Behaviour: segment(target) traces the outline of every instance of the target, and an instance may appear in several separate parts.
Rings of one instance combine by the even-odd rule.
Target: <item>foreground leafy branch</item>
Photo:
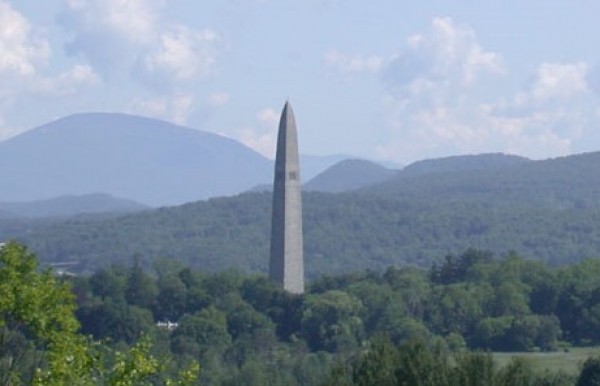
[[[125,352],[114,351],[78,333],[80,326],[75,316],[75,299],[68,284],[57,279],[49,268],[41,272],[35,255],[27,251],[26,247],[15,242],[8,242],[0,251],[0,325],[2,337],[0,341],[0,372],[3,385],[25,384],[57,386],[68,385],[107,385],[122,386],[150,384],[150,379],[166,385],[185,385],[194,383],[199,366],[195,363],[187,370],[181,373],[178,380],[161,375],[164,369],[159,360],[150,353],[152,345],[148,338],[143,338]],[[4,336],[18,336],[27,341],[32,349],[25,351],[10,346]]]

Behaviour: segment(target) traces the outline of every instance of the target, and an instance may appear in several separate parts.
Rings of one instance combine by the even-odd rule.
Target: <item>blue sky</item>
[[[595,1],[513,0],[498,1],[298,0],[234,0],[224,1],[159,0],[0,0],[0,141],[61,116],[92,111],[122,112],[155,117],[198,129],[212,131],[238,140],[272,158],[278,115],[288,97],[297,117],[301,153],[319,155],[344,154],[404,164],[421,159],[451,155],[502,152],[540,159],[600,149],[600,22],[600,2]]]

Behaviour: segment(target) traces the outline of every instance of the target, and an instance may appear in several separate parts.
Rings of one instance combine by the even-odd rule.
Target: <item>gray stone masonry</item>
[[[288,292],[299,294],[304,292],[303,242],[302,225],[301,184],[298,151],[297,130],[293,111],[290,104],[286,102],[280,119],[276,154],[273,197],[271,241],[270,266],[270,278],[282,286]]]

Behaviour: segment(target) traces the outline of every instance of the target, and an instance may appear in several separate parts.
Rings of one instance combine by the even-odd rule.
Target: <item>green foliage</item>
[[[398,179],[392,188],[380,187],[374,190],[337,194],[306,192],[303,197],[305,251],[307,276],[312,280],[323,274],[338,274],[368,269],[382,271],[390,266],[411,265],[427,268],[437,262],[435,282],[451,283],[473,274],[472,269],[489,256],[469,256],[460,261],[456,255],[474,246],[497,254],[512,250],[555,266],[598,255],[600,208],[597,198],[600,193],[600,174],[591,159],[598,160],[598,152],[586,161],[564,160],[565,166],[552,165],[545,167],[529,164],[533,169],[527,171],[520,168],[502,172],[500,176],[487,170],[405,176]],[[72,269],[89,273],[114,262],[124,262],[137,253],[143,256],[177,259],[193,267],[215,273],[234,266],[251,273],[266,272],[268,263],[271,198],[269,193],[246,193],[232,197],[226,197],[117,217],[58,220],[42,220],[0,221],[0,239],[13,237],[29,244],[44,261],[76,260],[80,263]]]
[[[3,385],[30,384],[43,386],[64,385],[94,385],[101,384],[118,386],[152,384],[150,378],[160,377],[164,384],[176,384],[170,378],[161,376],[162,367],[158,359],[150,353],[151,345],[148,339],[142,339],[125,352],[112,350],[78,333],[80,325],[75,315],[75,299],[67,282],[62,282],[54,276],[50,270],[39,272],[37,258],[23,246],[10,241],[0,249],[0,330],[0,377]],[[189,385],[194,381],[196,368],[192,367],[184,372],[178,381]]]
[[[363,327],[360,316],[363,306],[361,301],[348,293],[337,290],[332,290],[319,295],[307,297],[302,315],[301,328],[302,335],[313,350],[339,351],[357,346],[361,340]]]
[[[516,357],[503,367],[498,366],[490,353],[478,352],[463,352],[452,354],[448,353],[441,346],[427,344],[418,340],[409,341],[399,346],[394,346],[386,339],[378,339],[372,343],[367,351],[363,352],[345,364],[339,364],[333,367],[329,375],[320,385],[325,386],[359,386],[394,386],[398,385],[449,386],[575,386],[572,378],[562,373],[536,372],[528,361],[522,358]],[[594,383],[582,383],[582,385],[591,385]]]
[[[233,269],[213,274],[162,261],[155,277],[143,269],[139,259],[129,266],[113,265],[90,276],[56,278],[50,271],[40,271],[35,257],[19,244],[10,243],[1,251],[0,282],[0,384],[129,384],[177,384],[175,380],[191,384],[197,374],[202,385],[268,384],[303,385],[490,385],[573,386],[576,380],[555,372],[541,373],[528,362],[516,359],[502,367],[496,365],[490,354],[469,349],[508,351],[555,351],[561,338],[575,345],[583,341],[599,343],[594,310],[600,299],[600,264],[587,259],[573,266],[555,269],[523,259],[514,252],[500,258],[474,249],[447,260],[448,265],[426,271],[415,267],[389,268],[383,272],[367,271],[334,276],[326,275],[310,284],[305,295],[288,294],[262,275],[247,276]],[[158,328],[155,323],[167,320],[178,324]],[[150,295],[143,299],[131,294],[143,292],[144,287]],[[551,293],[554,300],[544,298],[543,293]],[[198,376],[197,363],[203,363]]]
[[[395,349],[389,341],[383,338],[379,338],[370,345],[368,350],[354,366],[352,373],[353,383],[357,385],[371,385],[392,386],[398,384],[396,369],[396,363],[398,360],[398,354]]]
[[[583,365],[580,375],[577,381],[576,386],[600,386],[600,357],[594,357],[586,360]]]
[[[162,320],[166,310],[177,317],[178,327],[171,331],[157,331],[149,326],[145,327],[162,338],[161,352],[176,358],[169,370],[173,375],[193,359],[202,362],[201,382],[205,384],[283,384],[296,385],[368,383],[373,374],[384,376],[387,370],[378,367],[377,363],[402,363],[402,371],[394,367],[392,382],[420,382],[424,384],[480,384],[501,385],[519,382],[541,385],[572,385],[569,379],[553,374],[529,373],[529,366],[517,361],[510,364],[511,371],[498,369],[487,355],[470,352],[470,348],[505,351],[554,351],[562,337],[563,323],[572,319],[560,317],[559,303],[575,287],[591,299],[600,284],[587,273],[594,265],[587,261],[569,268],[551,269],[539,263],[529,262],[513,252],[498,259],[486,252],[468,250],[463,254],[448,260],[449,264],[464,267],[459,269],[438,268],[427,271],[414,268],[390,268],[382,273],[371,271],[334,276],[326,275],[310,284],[306,294],[300,296],[285,293],[262,275],[245,276],[235,269],[209,275],[177,264],[162,269],[157,277],[147,276],[148,285],[158,288],[157,298],[171,299],[167,304],[154,303],[149,309],[127,304],[125,295],[94,293],[98,286],[86,284],[82,278],[75,281],[81,302],[78,315],[93,307],[120,307],[144,310],[152,314],[156,322]],[[385,347],[366,343],[381,335],[388,336],[394,351],[398,344],[407,351],[384,360],[377,356],[387,352]],[[119,270],[119,277],[131,277],[132,266]],[[371,354],[354,367],[353,358],[366,352]],[[81,318],[84,326],[100,321],[99,317]],[[435,270],[456,273],[441,281]],[[578,335],[591,340],[594,334],[577,330]],[[541,294],[550,292],[556,301],[549,301]],[[581,316],[590,311],[581,308],[573,309]],[[404,346],[410,341],[419,340],[420,345]],[[573,307],[585,307],[589,302],[574,303]],[[115,337],[107,329],[103,337]],[[434,368],[446,368],[441,372],[432,372]]]
[[[34,255],[28,252],[25,247],[14,242],[10,242],[0,249],[0,327],[2,331],[2,349],[4,356],[1,362],[3,366],[2,373],[7,384],[27,379],[31,382],[43,384],[46,380],[50,384],[80,379],[89,380],[89,368],[95,361],[84,337],[77,334],[79,324],[74,314],[75,307],[74,298],[67,285],[58,281],[49,270],[38,272],[38,262]],[[36,350],[20,354],[28,354],[34,359],[27,364],[33,369],[20,368],[22,356],[14,359],[14,353],[4,345],[8,343],[6,337],[19,333],[31,338],[30,343]],[[39,348],[46,352],[45,360],[35,359],[35,352]]]

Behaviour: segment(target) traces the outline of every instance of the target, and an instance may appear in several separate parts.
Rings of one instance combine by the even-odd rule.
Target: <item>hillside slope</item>
[[[503,168],[527,163],[531,160],[518,156],[499,153],[486,153],[488,154],[468,155],[454,156],[432,159],[428,159],[415,162],[402,169],[402,176],[413,176],[434,173],[463,172],[478,170],[490,170]]]
[[[373,162],[357,159],[348,159],[340,162],[332,166],[303,185],[303,189],[307,191],[312,191],[329,192],[333,193],[353,190],[385,181],[392,177],[398,171],[386,168]]]
[[[134,212],[149,209],[149,207],[130,200],[117,198],[104,194],[88,194],[90,195],[75,196],[69,195],[46,200],[39,200],[27,202],[0,202],[0,217],[65,217],[83,214],[104,213],[121,213]],[[6,215],[1,215],[4,211]]]
[[[470,170],[399,178],[379,186],[351,193],[304,193],[304,240],[307,277],[365,269],[380,270],[392,265],[412,264],[426,267],[450,253],[458,254],[469,248],[485,249],[500,254],[513,250],[526,257],[543,260],[553,265],[566,264],[588,257],[600,256],[600,152],[504,167],[493,170]],[[80,260],[79,270],[89,271],[112,261],[129,261],[136,254],[149,260],[158,257],[170,257],[203,269],[212,271],[233,267],[252,272],[265,272],[268,264],[271,195],[267,193],[249,193],[106,219],[77,219],[51,223],[0,221],[0,240],[14,237],[27,243],[46,261]]]
[[[433,201],[467,201],[482,200],[490,203],[503,202],[519,205],[525,204],[554,209],[577,207],[600,207],[600,152],[595,152],[538,161],[526,161],[490,169],[474,169],[462,171],[419,173],[399,173],[389,180],[377,185],[365,189],[365,193],[388,194],[409,197],[415,196]]]
[[[195,130],[153,119],[121,114],[90,113],[74,115],[57,120],[0,143],[0,201],[27,201],[45,199],[66,195],[81,195],[101,192],[155,206],[179,204],[214,196],[234,194],[261,183],[269,182],[272,171],[272,162],[261,155],[235,141],[212,133]]]

